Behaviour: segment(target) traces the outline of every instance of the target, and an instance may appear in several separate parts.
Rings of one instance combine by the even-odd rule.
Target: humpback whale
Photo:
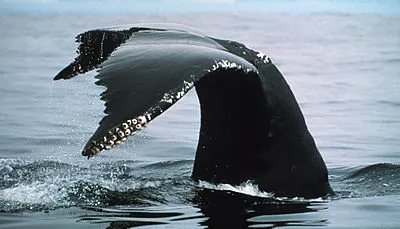
[[[106,87],[100,99],[105,101],[105,114],[97,129],[84,147],[82,154],[89,158],[104,150],[108,150],[121,143],[141,129],[183,97],[194,86],[200,103],[201,117],[201,124],[197,149],[192,174],[192,179],[216,183],[240,184],[247,181],[253,182],[262,190],[274,193],[279,196],[311,198],[325,196],[333,193],[328,180],[327,168],[306,125],[302,112],[289,86],[282,75],[266,54],[253,50],[238,42],[214,38],[184,27],[158,26],[134,26],[125,28],[113,28],[90,30],[77,36],[76,40],[79,44],[76,59],[56,75],[53,80],[69,79],[92,70],[98,71],[96,84]]]

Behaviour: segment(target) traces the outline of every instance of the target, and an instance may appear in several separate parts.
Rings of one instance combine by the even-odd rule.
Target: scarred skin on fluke
[[[108,150],[121,143],[141,129],[185,95],[191,88],[195,87],[199,98],[201,111],[201,126],[192,176],[194,180],[202,180],[214,183],[227,183],[235,185],[251,180],[262,190],[272,192],[279,196],[293,197],[298,196],[309,198],[325,196],[333,193],[328,181],[328,173],[324,162],[307,127],[301,111],[286,81],[267,55],[250,49],[238,42],[217,39],[203,35],[196,31],[179,26],[175,28],[165,25],[157,28],[145,27],[118,28],[94,30],[77,35],[78,49],[78,57],[58,74],[53,79],[68,79],[95,69],[98,71],[96,84],[105,86],[106,90],[101,94],[101,99],[105,101],[107,115],[102,119],[98,128],[85,146],[82,153],[89,158],[97,154],[104,149]]]

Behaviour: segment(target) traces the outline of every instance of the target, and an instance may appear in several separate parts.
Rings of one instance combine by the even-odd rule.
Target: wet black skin
[[[202,180],[214,183],[240,184],[250,180],[262,190],[289,197],[300,196],[309,198],[325,196],[334,193],[329,185],[327,168],[306,125],[303,115],[289,86],[280,72],[271,61],[258,53],[237,42],[217,39],[182,30],[166,29],[138,28],[134,27],[128,30],[96,30],[87,32],[78,36],[80,54],[75,61],[60,72],[54,79],[68,79],[96,68],[100,69],[97,84],[107,87],[101,98],[106,101],[106,115],[83,150],[83,155],[90,157],[102,150],[106,140],[117,133],[128,121],[140,117],[150,117],[145,121],[148,123],[167,109],[192,87],[195,87],[201,107],[201,125],[192,176],[193,180]],[[166,102],[165,95],[173,95],[173,102]]]
[[[224,70],[204,77],[195,84],[201,107],[201,128],[192,177],[197,180],[204,180],[219,183],[239,184],[250,179],[262,190],[273,192],[278,196],[299,196],[311,198],[333,193],[328,181],[327,169],[310,133],[307,128],[300,110],[293,96],[287,97],[289,92],[280,91],[275,94],[275,90],[267,91],[272,88],[271,84],[263,86],[263,81],[255,74],[243,75],[240,71]],[[264,82],[273,77],[279,78],[283,77],[273,65],[269,65],[263,72],[268,74]],[[287,84],[283,81],[277,81],[273,88],[285,89],[280,84]],[[278,96],[284,96],[290,103],[280,100]]]

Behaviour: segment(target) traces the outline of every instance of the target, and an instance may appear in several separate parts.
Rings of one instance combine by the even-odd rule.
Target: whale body
[[[110,149],[126,140],[130,136],[140,130],[184,96],[194,86],[199,99],[201,111],[201,127],[192,175],[192,179],[218,183],[239,184],[251,180],[262,190],[289,197],[299,196],[308,198],[325,196],[333,193],[328,180],[327,168],[306,125],[302,112],[289,86],[282,75],[267,55],[253,50],[238,42],[213,38],[193,30],[181,28],[140,26],[142,27],[96,29],[77,35],[78,55],[73,62],[58,73],[53,80],[68,79],[95,69],[98,71],[96,84],[105,86],[106,90],[101,95],[101,99],[105,101],[105,115],[98,128],[84,147],[82,154],[90,158],[103,150]]]

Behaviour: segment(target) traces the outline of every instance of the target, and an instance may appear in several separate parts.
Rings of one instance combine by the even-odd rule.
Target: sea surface
[[[400,228],[400,16],[372,14],[246,14],[136,14],[132,15],[70,14],[4,14],[0,16],[0,228],[209,228]],[[81,149],[96,129],[103,114],[104,106],[99,97],[104,88],[95,85],[94,72],[65,81],[52,81],[53,77],[76,56],[75,35],[90,29],[146,22],[185,24],[211,36],[239,41],[254,49],[268,54],[288,81],[301,107],[309,128],[328,167],[330,182],[337,196],[327,199],[306,200],[299,198],[268,201],[270,194],[261,192],[250,182],[234,187],[227,184],[215,185],[194,182],[190,179],[200,126],[200,112],[196,94],[193,90],[169,110],[149,124],[147,128],[120,146],[89,160],[81,156]]]

